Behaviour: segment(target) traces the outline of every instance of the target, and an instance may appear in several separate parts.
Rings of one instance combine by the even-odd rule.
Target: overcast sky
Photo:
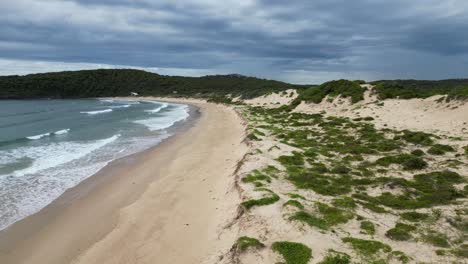
[[[197,76],[211,74],[237,73],[298,83],[316,83],[339,78],[362,79],[370,80],[396,78],[435,79],[468,77],[468,0],[237,0],[76,0],[72,1],[56,0],[0,0],[0,75],[67,70],[102,68],[139,68],[163,74]]]

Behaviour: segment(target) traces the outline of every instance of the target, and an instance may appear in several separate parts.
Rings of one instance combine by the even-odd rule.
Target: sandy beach
[[[170,138],[151,150],[114,162],[66,193],[56,201],[38,213],[18,222],[0,233],[0,263],[36,263],[40,264],[87,263],[201,263],[214,260],[227,248],[233,244],[235,237],[218,240],[223,228],[235,215],[240,199],[234,187],[234,173],[237,164],[249,149],[243,142],[245,134],[241,118],[230,108],[192,100],[168,100],[177,103],[188,103],[198,108],[201,114],[193,126]]]

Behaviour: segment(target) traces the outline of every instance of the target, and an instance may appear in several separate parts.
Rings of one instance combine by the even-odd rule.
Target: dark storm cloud
[[[369,78],[392,77],[433,78],[453,77],[461,72],[459,67],[468,59],[468,3],[463,0],[455,0],[442,2],[433,0],[394,1],[372,0],[341,1],[335,0],[292,0],[287,2],[278,0],[228,0],[224,1],[204,0],[178,0],[170,1],[138,0],[78,0],[72,1],[50,0],[18,0],[0,4],[0,58],[11,60],[21,60],[92,63],[146,67],[211,70],[215,72],[237,72],[300,82],[322,80],[338,77],[358,77]],[[410,65],[414,70],[409,72],[405,65]],[[431,61],[430,68],[425,60]]]

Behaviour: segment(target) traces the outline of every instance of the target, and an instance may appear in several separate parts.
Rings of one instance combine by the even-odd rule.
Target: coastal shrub
[[[304,211],[297,212],[288,219],[293,220],[304,222],[310,226],[315,227],[321,229],[327,229],[335,225],[345,223],[354,217],[353,213],[333,207],[323,203],[316,203],[316,208],[318,212],[317,216],[314,216]]]
[[[272,245],[272,250],[280,254],[284,259],[286,264],[307,264],[312,257],[312,250],[304,244],[300,243],[285,241],[281,241],[279,242],[274,242]]]
[[[287,194],[290,198],[297,199],[301,199],[306,200],[306,198],[298,194],[292,193],[287,193],[286,196]]]
[[[424,236],[424,241],[438,247],[447,248],[451,247],[447,239],[447,236],[443,234],[435,232],[432,232]]]
[[[247,136],[248,139],[255,141],[260,141],[261,139],[257,137],[254,133],[249,133]]]
[[[255,206],[260,206],[269,205],[277,202],[281,198],[276,194],[272,193],[270,196],[261,198],[259,199],[254,199],[243,202],[242,203],[243,206],[247,209],[249,209]]]
[[[288,200],[287,202],[282,205],[285,206],[292,206],[302,210],[303,208],[304,210],[304,207],[299,201],[295,200]]]
[[[332,204],[335,206],[342,208],[356,208],[357,205],[351,197],[346,197],[340,197],[333,199]]]
[[[322,261],[318,262],[318,264],[350,264],[351,262],[351,258],[348,254],[340,252],[334,251],[335,250],[330,250],[329,254],[326,255]]]
[[[395,137],[395,139],[399,139],[401,138],[406,141],[415,144],[427,146],[433,144],[432,135],[427,133],[421,132],[416,132],[405,130],[404,132],[403,130],[403,135]]]
[[[346,174],[350,172],[350,169],[347,167],[343,165],[337,165],[339,166],[335,166],[332,170],[333,173],[344,174]]]
[[[238,238],[236,245],[238,250],[241,252],[242,252],[248,249],[249,248],[264,248],[262,247],[266,246],[257,239],[245,236]]]
[[[293,151],[293,156],[287,156],[285,155],[281,156],[278,158],[277,159],[281,164],[287,168],[293,166],[302,166],[304,165],[304,161],[302,156],[299,152]]]
[[[407,255],[400,251],[392,251],[390,254],[390,258],[396,259],[397,260],[404,264],[409,262],[411,259],[411,258],[407,256]]]
[[[339,95],[343,97],[350,97],[352,103],[356,103],[364,99],[363,97],[365,89],[361,87],[358,83],[352,81],[346,80],[337,80],[333,81],[327,82],[321,85],[309,88],[301,92],[298,97],[294,102],[306,101],[307,102],[319,103],[328,95],[331,97],[335,97]]]
[[[361,233],[367,234],[373,236],[375,233],[375,227],[373,223],[369,221],[363,221],[360,223]]]
[[[257,181],[265,181],[269,183],[271,182],[271,181],[270,177],[261,173],[257,170],[256,170],[252,173],[250,174],[244,177],[243,177],[241,181],[245,183],[249,183]]]
[[[320,229],[328,229],[328,224],[322,219],[318,217],[312,215],[304,211],[301,211],[297,212],[288,219],[302,222],[307,224],[312,227],[316,227]]]
[[[446,153],[447,152],[454,152],[455,150],[454,148],[448,145],[436,144],[435,144],[427,151],[429,154],[436,155],[442,155]]]
[[[413,150],[411,153],[412,155],[420,157],[424,155],[425,154],[424,151],[423,151],[420,149],[415,149],[417,150]]]
[[[390,250],[392,250],[390,246],[381,242],[372,240],[367,240],[350,237],[345,237],[347,238],[342,238],[343,243],[349,243],[354,250],[360,254],[364,255],[365,256],[371,256],[376,254],[380,252],[384,252],[387,253],[392,251]]]
[[[405,212],[400,215],[402,219],[413,222],[417,222],[426,220],[429,216],[428,214],[415,212]]]
[[[396,187],[398,186],[406,190],[404,194],[396,195],[387,192],[375,197],[368,196],[367,194],[361,193],[353,194],[353,197],[357,199],[366,201],[373,205],[378,204],[387,206],[396,209],[414,209],[418,208],[431,207],[435,205],[447,204],[456,199],[464,197],[464,194],[456,190],[453,185],[463,181],[462,177],[457,173],[449,171],[441,171],[423,174],[419,174],[412,177],[415,179],[411,181],[403,179],[384,178],[383,180]]]
[[[388,167],[391,164],[401,164],[405,170],[417,170],[425,168],[429,164],[419,157],[413,155],[407,154],[399,154],[401,155],[389,156],[383,157],[376,160],[375,164]]]
[[[294,183],[297,188],[311,189],[317,193],[324,195],[328,195],[333,196],[342,195],[351,192],[352,188],[352,178],[348,175],[329,176],[310,172],[298,172],[300,173],[290,175],[288,178],[290,181]]]
[[[417,229],[414,226],[401,223],[396,223],[395,227],[387,231],[385,235],[391,239],[394,240],[400,241],[404,241],[408,240],[412,238],[412,236],[410,233]]]

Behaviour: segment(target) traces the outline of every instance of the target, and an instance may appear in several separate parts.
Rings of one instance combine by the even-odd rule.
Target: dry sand
[[[175,136],[153,149],[129,159],[117,162],[108,166],[97,175],[90,178],[75,188],[65,193],[68,202],[56,202],[39,213],[25,219],[0,234],[0,263],[10,264],[23,263],[48,264],[80,263],[191,263],[216,262],[218,256],[232,245],[235,238],[225,234],[222,240],[219,239],[224,227],[236,213],[239,197],[234,187],[234,172],[237,165],[249,148],[243,142],[245,135],[242,121],[235,111],[229,108],[192,100],[169,100],[173,102],[189,103],[199,108],[201,116],[190,129]]]

